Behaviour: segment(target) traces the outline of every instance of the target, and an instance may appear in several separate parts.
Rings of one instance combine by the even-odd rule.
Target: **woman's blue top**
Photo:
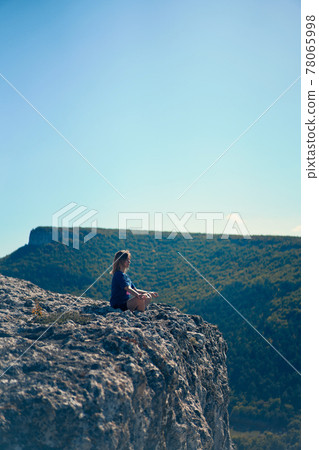
[[[118,270],[113,274],[111,290],[111,296],[110,303],[113,308],[117,308],[125,305],[130,295],[125,289],[125,287],[130,287],[136,289],[135,285],[132,282],[129,276],[121,271]]]

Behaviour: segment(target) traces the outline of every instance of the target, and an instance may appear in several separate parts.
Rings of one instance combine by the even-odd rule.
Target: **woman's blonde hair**
[[[132,256],[128,250],[122,250],[120,251],[119,251],[115,254],[113,262],[113,267],[110,273],[111,274],[113,275],[118,270],[124,271],[127,269],[121,270],[123,269],[123,265],[126,260]]]

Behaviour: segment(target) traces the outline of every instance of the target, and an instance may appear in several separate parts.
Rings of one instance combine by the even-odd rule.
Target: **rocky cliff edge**
[[[226,344],[216,326],[207,323],[199,316],[183,314],[176,308],[163,304],[151,304],[146,313],[114,310],[106,302],[48,292],[29,282],[0,275],[0,390],[1,394],[0,417],[0,449],[28,450],[75,449],[79,450],[108,449],[231,449],[227,408],[229,396],[226,362]]]

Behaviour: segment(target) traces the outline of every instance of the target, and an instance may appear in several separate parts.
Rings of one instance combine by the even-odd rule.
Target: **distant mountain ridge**
[[[38,227],[36,228],[31,230],[29,237],[28,245],[42,245],[47,244],[52,242],[52,228],[42,227]],[[59,233],[59,238],[61,241],[62,235],[62,231],[60,228]]]
[[[30,236],[30,241],[37,244],[26,245],[0,260],[0,273],[34,282],[43,288],[56,292],[80,295],[105,271],[105,275],[87,292],[91,297],[109,304],[111,276],[109,272],[115,252],[128,247],[132,254],[130,276],[139,288],[157,290],[160,294],[160,301],[177,307],[185,313],[199,314],[210,323],[216,324],[223,334],[229,346],[228,365],[231,392],[230,419],[231,426],[242,432],[253,430],[263,433],[269,430],[284,443],[282,448],[298,449],[300,402],[300,378],[226,303],[181,257],[179,252],[248,319],[296,368],[300,370],[300,238],[287,236],[252,236],[251,241],[235,235],[224,241],[219,236],[207,241],[204,234],[192,234],[193,240],[185,240],[180,234],[173,240],[167,240],[168,233],[163,233],[163,240],[155,239],[154,234],[136,235],[128,231],[126,240],[120,240],[118,230],[97,229],[97,235],[77,249],[64,245],[59,242],[45,242],[52,231],[51,227],[37,227]],[[89,229],[80,229],[80,242],[82,242]],[[242,448],[249,449],[248,440]]]
[[[75,230],[71,228],[66,228],[62,229],[61,227],[55,228],[57,237],[57,239],[54,239],[53,234],[53,227],[38,227],[30,231],[28,245],[43,245],[48,244],[54,242],[62,242],[64,231],[71,243],[72,243]],[[79,233],[83,244],[83,238],[92,231],[82,227]]]

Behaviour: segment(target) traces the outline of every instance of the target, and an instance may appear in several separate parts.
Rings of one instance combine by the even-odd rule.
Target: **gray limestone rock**
[[[0,365],[0,448],[6,450],[69,449],[73,450],[114,449],[190,449],[232,449],[227,408],[229,396],[226,362],[226,344],[216,326],[207,323],[201,317],[183,314],[176,308],[163,304],[151,304],[146,313],[115,310],[108,306],[108,302],[46,291],[29,282],[0,275]],[[36,304],[40,304],[41,316],[36,316],[33,311]]]

